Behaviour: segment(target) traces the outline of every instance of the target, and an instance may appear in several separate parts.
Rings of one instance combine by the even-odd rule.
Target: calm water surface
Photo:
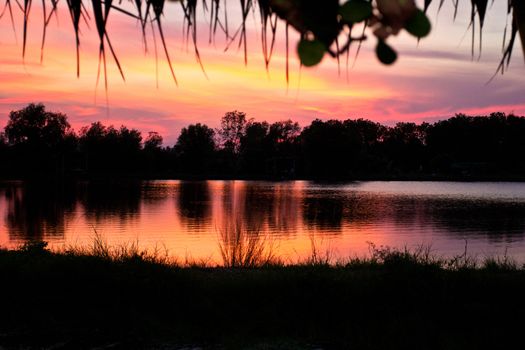
[[[313,241],[320,251],[330,251],[334,257],[361,256],[368,253],[368,242],[396,247],[430,245],[435,254],[448,256],[464,252],[466,242],[470,254],[482,257],[507,254],[525,262],[525,183],[393,182],[364,182],[328,184],[301,181],[281,182],[239,181],[143,181],[145,182],[79,183],[65,185],[6,182],[0,183],[0,246],[14,247],[30,239],[43,239],[56,246],[91,244],[96,232],[112,244],[136,242],[142,247],[167,249],[170,255],[182,258],[219,260],[219,245],[224,236],[235,226],[252,235],[264,235],[281,257],[294,261],[310,255]]]

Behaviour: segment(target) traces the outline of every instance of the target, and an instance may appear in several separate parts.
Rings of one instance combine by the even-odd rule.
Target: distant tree
[[[156,151],[160,150],[163,144],[163,137],[157,132],[149,132],[147,137],[145,141],[144,142],[144,150],[149,151]]]
[[[32,147],[42,147],[53,148],[60,144],[65,139],[66,135],[70,130],[70,125],[67,120],[67,116],[61,113],[48,112],[43,104],[35,104],[31,103],[26,107],[20,110],[10,112],[8,122],[5,128],[5,135],[10,145],[16,145],[23,144]]]
[[[499,160],[506,169],[522,172],[525,170],[525,159],[523,156],[525,153],[525,118],[516,116],[512,114],[507,116],[503,113],[493,113],[490,117],[502,118],[506,119],[504,134],[504,138],[500,141],[498,141],[499,148],[501,149],[501,154]]]
[[[361,141],[359,133],[354,128],[350,128],[341,121],[335,120],[324,121],[317,119],[312,122],[310,126],[306,127],[301,134],[302,150],[304,155],[307,173],[312,176],[326,178],[345,178],[358,168],[357,160],[361,149]]]
[[[145,171],[157,173],[162,172],[166,172],[171,162],[168,158],[171,153],[169,150],[162,147],[163,143],[163,137],[157,132],[150,131],[144,142],[143,151],[143,158],[144,164],[143,166]]]
[[[259,174],[261,175],[265,173],[265,165],[268,154],[268,148],[266,145],[268,141],[269,124],[265,121],[261,122],[250,121],[246,124],[244,135],[241,137],[240,142],[241,167],[244,172],[248,174]]]
[[[284,121],[279,121],[271,124],[269,130],[268,137],[272,142],[276,148],[277,151],[282,152],[286,150],[295,140],[300,134],[301,128],[298,123],[289,119]]]
[[[359,140],[360,148],[356,161],[356,169],[359,173],[368,174],[372,173],[373,174],[384,173],[388,167],[388,161],[385,157],[383,143],[389,128],[376,122],[360,118],[354,120],[348,119],[343,122],[346,129],[352,132],[352,134],[357,135]]]
[[[80,135],[81,140],[84,145],[91,144],[101,143],[105,137],[107,133],[106,128],[102,123],[98,121],[91,124],[89,127],[87,126],[81,128]]]
[[[2,150],[6,148],[7,146],[7,139],[4,132],[0,132],[0,149]]]
[[[285,177],[295,176],[297,166],[296,162],[297,140],[301,130],[299,124],[290,120],[285,120],[272,123],[269,128],[269,130],[265,144],[267,151],[267,157],[266,161],[267,169],[272,176]]]
[[[130,129],[124,126],[117,129],[112,126],[107,127],[99,122],[94,122],[88,127],[83,127],[81,130],[79,140],[81,152],[85,153],[87,170],[116,172],[137,170],[140,164],[139,157],[141,146],[142,137],[140,132],[135,129]]]
[[[228,112],[221,118],[221,125],[218,131],[220,139],[221,145],[225,150],[235,154],[239,152],[240,145],[240,141],[244,133],[247,122],[246,116],[245,112],[234,111]]]
[[[352,127],[356,129],[360,135],[361,140],[364,145],[372,148],[384,139],[388,128],[384,126],[379,123],[364,119],[360,118],[355,120],[346,120],[345,123],[348,127]]]
[[[525,167],[525,161],[522,156],[525,151],[525,140],[523,136],[525,132],[525,118],[501,113],[493,113],[488,116],[478,117],[457,114],[452,118],[434,123],[426,129],[426,144],[434,169],[447,170],[453,170],[466,172],[479,171],[477,172],[498,171],[521,172]]]
[[[116,132],[117,142],[118,147],[120,152],[128,157],[136,155],[139,153],[142,147],[142,136],[140,132],[136,129],[130,129],[125,126],[121,126],[119,130]]]
[[[447,155],[453,162],[477,162],[482,161],[485,156],[481,150],[485,148],[485,144],[491,142],[481,134],[481,121],[477,121],[476,118],[462,114],[457,114],[452,118],[437,122],[429,128],[427,138],[427,143],[431,151],[436,154],[443,155]],[[492,133],[497,130],[491,130]]]
[[[223,119],[223,129],[219,129],[223,147],[217,147],[216,131],[201,123],[183,128],[175,147],[163,147],[162,135],[151,131],[144,141],[139,131],[125,126],[117,128],[96,122],[81,129],[78,137],[71,129],[65,115],[45,111],[44,106],[32,104],[21,110],[11,112],[4,133],[0,133],[0,171],[5,174],[18,175],[64,174],[68,169],[75,173],[82,169],[90,173],[163,174],[215,175],[292,178],[297,175],[309,178],[324,178],[343,179],[372,176],[410,176],[417,174],[455,176],[523,176],[525,172],[525,117],[495,113],[485,116],[470,116],[462,114],[432,124],[400,123],[391,128],[365,119],[323,121],[318,119],[302,130],[298,123],[288,120],[271,123],[246,120],[245,114],[240,112],[227,113]]]
[[[389,128],[387,132],[384,136],[383,145],[383,149],[387,156],[391,161],[391,167],[406,172],[417,172],[422,170],[426,158],[425,153],[425,141],[427,124],[418,125],[414,123],[401,122],[396,124],[394,128]]]
[[[106,127],[100,122],[95,122],[88,126],[82,127],[79,136],[79,142],[80,148],[83,153],[85,158],[84,163],[84,168],[87,170],[99,170],[96,168],[102,167],[101,163],[100,155],[104,154],[104,143],[107,132],[106,131]]]
[[[44,104],[29,104],[26,108],[10,112],[8,121],[5,129],[5,139],[9,147],[9,157],[12,169],[25,175],[31,176],[43,173],[58,173],[63,174],[69,157],[76,149],[76,137],[67,120],[67,115],[46,111]]]
[[[199,123],[183,128],[175,146],[175,150],[179,159],[182,171],[200,172],[209,170],[211,161],[216,147],[214,139],[215,131],[204,124]]]
[[[5,174],[7,169],[8,171],[10,164],[9,159],[7,139],[4,133],[0,131],[0,171]]]

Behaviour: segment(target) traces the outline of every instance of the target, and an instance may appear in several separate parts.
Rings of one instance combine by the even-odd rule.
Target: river
[[[461,254],[466,250],[469,255],[480,257],[508,255],[525,262],[525,183],[505,182],[383,182],[320,183],[305,181],[274,182],[254,181],[193,181],[159,180],[155,181],[120,181],[61,183],[31,183],[12,181],[0,183],[0,246],[12,248],[32,239],[46,240],[52,247],[83,246],[92,245],[96,235],[111,245],[136,244],[145,249],[156,249],[179,259],[215,262],[220,260],[220,248],[233,230],[249,236],[264,237],[264,242],[283,260],[292,262],[308,258],[314,249],[321,254],[327,254],[334,260],[367,255],[371,245],[414,249],[420,246],[429,247],[434,255],[449,256]]]

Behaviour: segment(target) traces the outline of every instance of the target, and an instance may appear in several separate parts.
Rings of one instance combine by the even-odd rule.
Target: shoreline
[[[309,181],[319,183],[344,183],[373,181],[388,182],[480,182],[525,182],[525,175],[466,175],[424,174],[390,175],[363,175],[352,177],[340,178],[290,177],[286,178],[255,176],[235,176],[207,175],[203,176],[195,175],[173,174],[158,174],[151,176],[147,175],[125,174],[109,174],[98,174],[90,176],[52,176],[41,174],[34,176],[5,176],[0,177],[0,181],[79,181],[157,181],[165,180],[196,181],[265,181],[269,182],[296,181]]]
[[[248,267],[211,267],[195,265],[173,265],[154,256],[131,250],[113,256],[105,250],[50,252],[43,245],[33,244],[14,250],[0,249],[0,277],[4,284],[0,291],[4,317],[0,319],[0,346],[6,349],[69,348],[168,349],[198,348],[203,349],[444,349],[453,348],[472,349],[509,347],[521,340],[522,316],[525,311],[525,266],[519,266],[505,258],[488,260],[477,266],[465,256],[445,268],[446,262],[433,257],[424,251],[378,249],[374,258],[353,260],[344,265],[328,265],[321,260],[292,265],[265,263]]]

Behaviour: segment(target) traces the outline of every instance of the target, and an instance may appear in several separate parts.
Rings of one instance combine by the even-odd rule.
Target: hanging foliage
[[[289,27],[299,33],[299,40],[296,44],[296,51],[301,64],[305,66],[316,66],[328,55],[339,60],[341,55],[347,55],[353,43],[360,43],[372,36],[377,43],[375,53],[382,64],[393,64],[399,55],[388,42],[390,37],[406,30],[418,40],[427,36],[431,31],[431,24],[426,13],[433,0],[424,0],[422,9],[418,8],[415,0],[325,0],[321,1],[291,0],[228,0],[235,3],[227,4],[227,0],[171,0],[179,5],[183,14],[185,39],[192,41],[196,58],[204,72],[197,42],[197,10],[201,11],[209,20],[209,41],[214,41],[218,33],[223,33],[228,41],[226,49],[235,42],[243,49],[247,63],[247,34],[246,23],[251,12],[258,11],[261,21],[261,45],[266,67],[270,64],[279,25],[284,25],[287,53],[286,74],[288,78]],[[127,0],[131,6],[124,6],[122,1],[100,0],[42,0],[43,17],[42,60],[47,28],[53,15],[57,16],[57,6],[67,6],[76,40],[77,64],[77,75],[80,74],[79,52],[81,27],[91,21],[95,22],[99,40],[99,73],[101,66],[106,75],[106,53],[108,48],[123,79],[124,74],[110,40],[108,21],[110,12],[117,11],[139,21],[142,40],[147,51],[146,32],[150,23],[154,38],[158,33],[174,82],[176,79],[161,21],[165,14],[166,0]],[[510,35],[504,32],[505,45],[498,71],[503,73],[508,67],[517,35],[525,45],[525,0],[508,0],[508,15],[511,19]],[[7,13],[15,31],[13,11],[20,10],[23,15],[23,57],[26,51],[27,35],[33,0],[16,1],[4,0],[4,5],[0,13],[1,20]],[[476,34],[479,30],[479,54],[481,49],[483,27],[489,0],[471,0],[470,26],[472,33],[472,53],[474,57]],[[233,6],[238,6],[241,15],[239,28],[232,28],[228,25],[228,15],[232,10]],[[456,16],[459,0],[451,0]],[[446,0],[436,1],[440,10]]]

